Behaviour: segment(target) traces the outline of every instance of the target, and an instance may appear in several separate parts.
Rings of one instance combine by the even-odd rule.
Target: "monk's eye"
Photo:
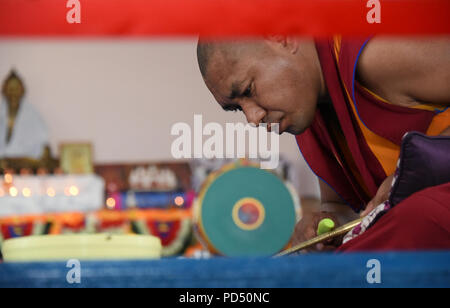
[[[234,112],[238,111],[242,111],[242,107],[238,105],[229,105],[223,108],[226,111],[234,111]]]
[[[251,83],[242,94],[243,97],[251,97],[252,95],[252,83]]]
[[[242,111],[242,107],[238,105],[234,106],[230,109],[230,110],[234,112],[241,111]]]

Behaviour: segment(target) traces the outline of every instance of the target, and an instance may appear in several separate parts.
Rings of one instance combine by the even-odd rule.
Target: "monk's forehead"
[[[232,59],[223,53],[221,52],[215,52],[211,57],[208,66],[206,76],[206,82],[209,88],[217,94],[225,96],[233,81],[235,79],[240,75],[242,70],[239,66],[239,62],[238,59]]]
[[[22,82],[19,79],[15,78],[11,78],[6,81],[6,85],[12,87],[22,86]]]
[[[262,41],[240,41],[236,42],[215,44],[210,53],[206,70],[205,80],[208,87],[217,99],[221,98],[223,100],[230,96],[233,84],[241,83],[246,80],[253,64],[258,57],[262,56],[263,46]]]
[[[21,81],[19,79],[15,78],[12,78],[7,81],[9,84],[15,84],[13,85],[21,84]]]
[[[231,74],[236,71],[236,67],[238,64],[238,59],[232,58],[228,55],[221,51],[218,51],[211,54],[208,63],[206,77],[209,79],[214,79],[219,78],[221,79]]]

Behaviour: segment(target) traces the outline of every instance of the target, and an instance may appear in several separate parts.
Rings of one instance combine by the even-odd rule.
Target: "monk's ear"
[[[298,50],[299,46],[299,42],[295,37],[282,35],[268,35],[264,37],[268,43],[273,46],[280,47],[287,50],[289,52],[293,54],[295,54]]]

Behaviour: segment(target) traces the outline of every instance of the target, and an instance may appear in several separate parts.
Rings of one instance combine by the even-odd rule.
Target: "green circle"
[[[221,174],[208,188],[204,196],[201,209],[201,219],[204,231],[210,243],[222,254],[228,256],[265,256],[272,255],[282,250],[289,240],[295,227],[296,217],[294,202],[288,189],[279,178],[270,172],[253,167],[240,167]],[[261,226],[254,230],[244,230],[238,227],[233,220],[232,213],[234,205],[241,199],[247,197],[254,198],[261,202],[265,210],[265,218]]]

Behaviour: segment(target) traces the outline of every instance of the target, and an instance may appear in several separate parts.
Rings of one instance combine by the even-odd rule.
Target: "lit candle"
[[[70,196],[71,195],[70,191],[70,187],[65,187],[64,192],[64,193],[66,196]]]
[[[22,194],[26,197],[30,197],[31,195],[31,190],[29,188],[25,187],[24,189],[23,187]]]
[[[106,200],[106,204],[108,209],[114,209],[116,205],[116,202],[114,198],[111,197]]]
[[[5,183],[10,184],[12,183],[13,178],[11,174],[10,173],[6,173],[4,176],[4,179]]]
[[[72,185],[69,189],[70,195],[75,196],[77,196],[79,194],[79,190],[76,186]]]
[[[174,201],[176,206],[182,206],[184,203],[184,198],[180,196],[177,196]]]
[[[9,188],[9,192],[10,196],[15,197],[18,195],[18,191],[16,187],[13,186]]]
[[[50,197],[54,197],[56,193],[54,189],[55,188],[50,187],[48,188],[47,189],[47,195]]]

